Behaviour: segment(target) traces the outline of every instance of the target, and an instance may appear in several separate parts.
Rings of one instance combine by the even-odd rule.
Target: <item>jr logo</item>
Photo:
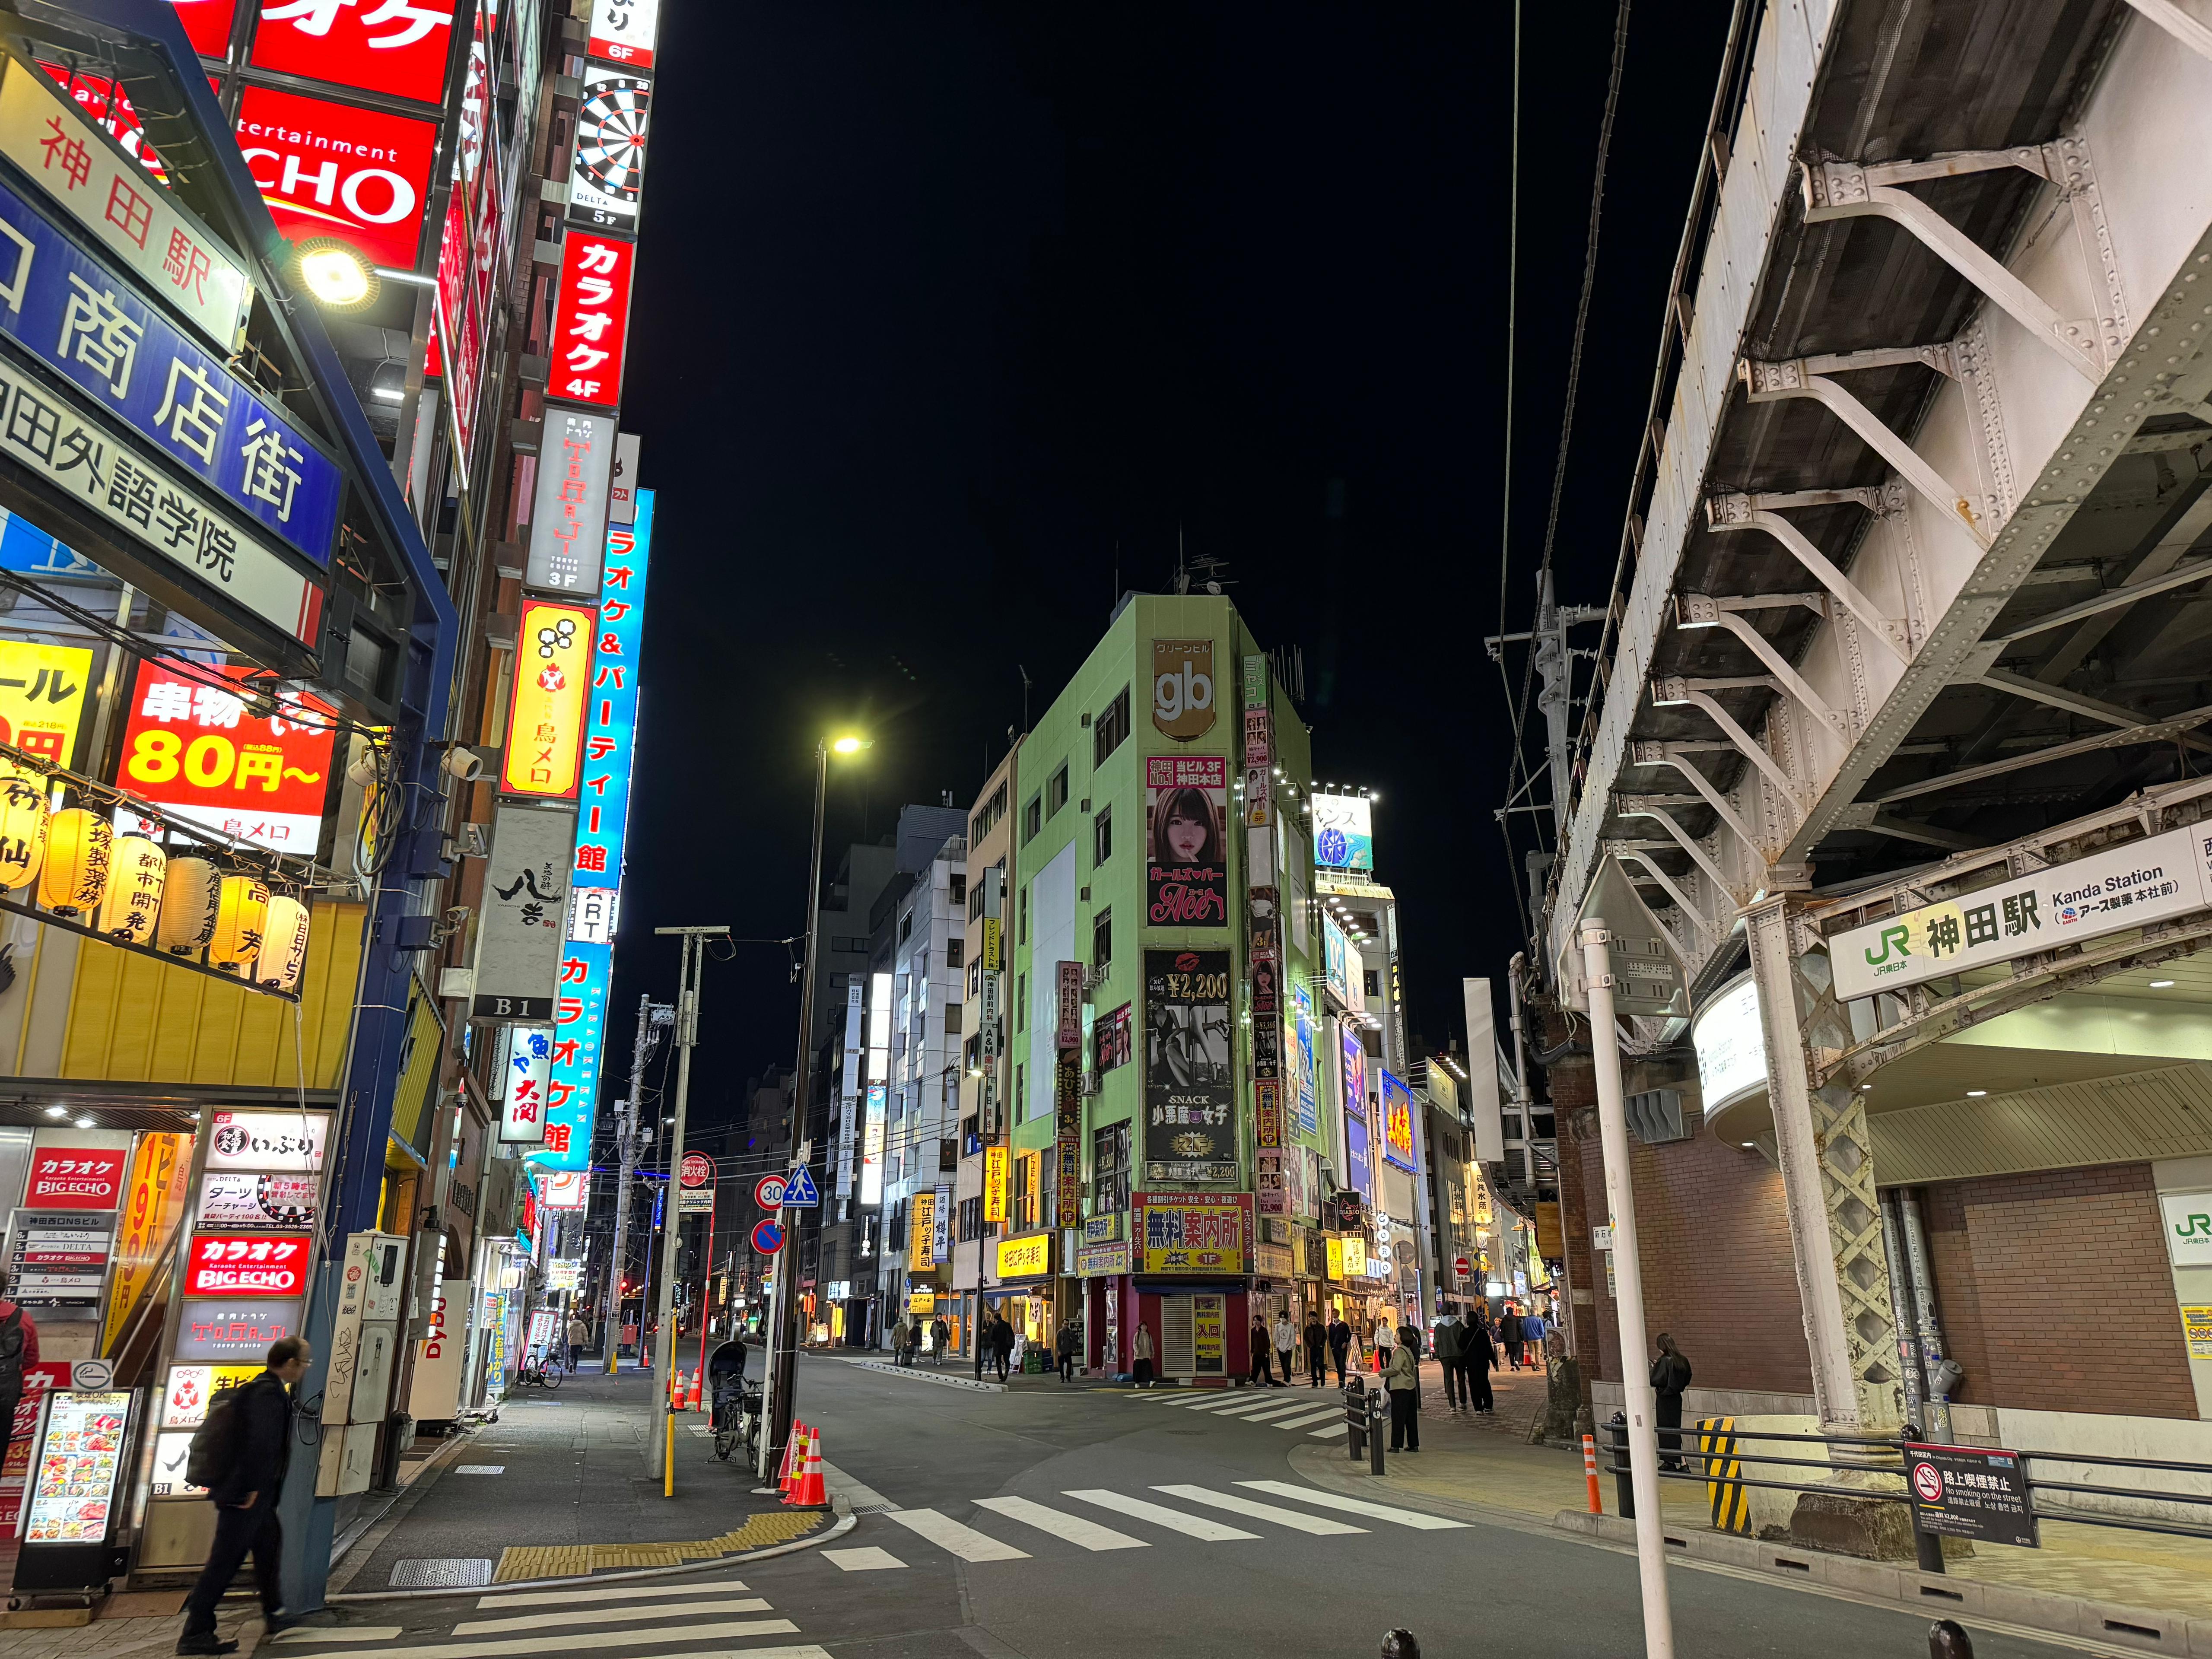
[[[1880,936],[1880,953],[1870,948],[1863,951],[1864,959],[1869,966],[1878,966],[1891,960],[1893,947],[1900,960],[1911,955],[1907,944],[1910,931],[1908,926],[1901,925],[1884,928]]]
[[[2212,1213],[2195,1212],[2185,1215],[2174,1224],[2173,1230],[2177,1238],[2184,1242],[2212,1241]]]

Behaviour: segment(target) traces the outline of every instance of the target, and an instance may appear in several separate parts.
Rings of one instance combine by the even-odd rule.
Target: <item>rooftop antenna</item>
[[[1024,707],[1022,729],[1025,736],[1029,727],[1029,702],[1031,682],[1024,666],[1018,664],[1018,672],[1021,676],[1024,690]]]
[[[1177,559],[1173,590],[1179,595],[1188,594],[1189,588],[1189,576],[1186,568],[1184,545],[1184,532],[1182,526],[1179,522],[1177,531]]]

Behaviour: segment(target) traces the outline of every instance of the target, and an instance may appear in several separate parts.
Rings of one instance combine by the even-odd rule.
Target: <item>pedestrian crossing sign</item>
[[[819,1190],[807,1167],[802,1164],[790,1172],[786,1180],[782,1202],[784,1207],[818,1207],[820,1204]]]

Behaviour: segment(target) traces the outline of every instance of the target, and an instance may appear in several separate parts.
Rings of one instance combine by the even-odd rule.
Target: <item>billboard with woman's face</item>
[[[1226,816],[1226,759],[1219,757],[1153,757],[1146,759],[1148,824],[1148,925],[1154,927],[1218,927],[1227,923]]]

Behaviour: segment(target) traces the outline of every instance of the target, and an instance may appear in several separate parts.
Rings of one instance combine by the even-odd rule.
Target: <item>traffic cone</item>
[[[702,1370],[692,1373],[685,1409],[693,1412],[701,1410]]]
[[[787,1499],[794,1478],[793,1473],[797,1458],[805,1431],[804,1425],[794,1420],[787,1435],[785,1452],[780,1469],[777,1485],[780,1493]]]
[[[819,1436],[810,1430],[808,1433],[803,1469],[787,1501],[793,1507],[811,1508],[827,1507],[828,1503],[822,1463]]]

